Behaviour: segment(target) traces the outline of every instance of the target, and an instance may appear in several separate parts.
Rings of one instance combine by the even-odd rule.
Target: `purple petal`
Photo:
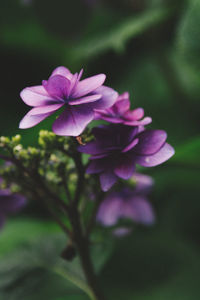
[[[161,164],[167,160],[174,155],[175,152],[172,146],[167,143],[165,143],[165,144],[157,153],[150,156],[138,156],[136,162],[140,165],[146,167],[152,167]]]
[[[63,66],[59,66],[61,67],[57,67],[52,73],[50,77],[52,77],[56,75],[60,75],[64,77],[67,77],[70,81],[71,79],[73,76],[73,75],[69,70],[69,69]]]
[[[93,156],[90,157],[90,160],[94,160],[107,157],[109,154],[110,153],[100,153],[102,154],[97,154]]]
[[[57,110],[63,106],[65,104],[63,103],[59,104],[59,103],[57,104],[47,105],[43,106],[39,106],[32,109],[27,113],[30,115],[38,115],[45,114],[51,112],[53,112]]]
[[[102,97],[101,96],[100,94],[95,94],[93,95],[92,95],[84,97],[70,101],[69,102],[70,105],[77,105],[81,104],[90,103],[98,100]]]
[[[92,92],[102,85],[104,82],[106,77],[104,74],[100,74],[95,76],[90,77],[78,82],[72,94],[73,97],[78,98],[88,94]]]
[[[95,155],[95,156],[100,154],[104,154],[108,153],[106,151],[105,145],[104,145],[101,143],[97,141],[93,141],[88,143],[87,144],[82,146],[82,145],[78,147],[78,151],[88,154]]]
[[[137,145],[139,141],[139,139],[135,138],[137,139],[133,139],[133,141],[127,146],[122,150],[122,153],[126,153],[127,152]]]
[[[124,118],[130,120],[130,121],[135,120],[136,120],[136,121],[141,119],[144,115],[144,111],[143,108],[138,108],[136,109],[135,109],[131,111],[127,111],[124,116]]]
[[[61,99],[64,101],[65,98],[69,96],[68,92],[70,87],[70,80],[63,76],[59,75],[55,75],[55,76],[50,77],[48,81],[43,80],[43,85],[46,90],[48,93],[50,95],[56,99]]]
[[[121,117],[109,116],[107,115],[102,112],[102,113],[98,110],[99,111],[95,111],[95,119],[98,120],[104,120],[111,123],[117,123],[115,124],[123,123],[123,119],[119,118]]]
[[[123,237],[132,233],[132,228],[124,227],[120,227],[115,229],[114,229],[112,233],[113,233],[114,236],[119,237],[117,238]]]
[[[95,93],[103,95],[102,96],[102,98],[97,102],[95,102],[94,110],[95,109],[99,110],[108,108],[112,106],[115,102],[118,96],[118,93],[114,90],[113,89],[106,86],[101,86],[95,90]]]
[[[70,106],[62,112],[62,113],[56,120],[53,125],[53,130],[55,134],[65,136],[77,136],[81,134],[89,122],[93,120],[94,114],[91,108],[85,104],[86,105],[74,106]]]
[[[113,111],[117,114],[122,115],[130,109],[130,105],[129,94],[130,93],[126,92],[124,93],[118,97],[117,101],[116,102],[113,107]]]
[[[135,167],[135,162],[134,158],[131,158],[127,156],[126,156],[122,158],[121,158],[117,164],[117,165],[114,170],[115,174],[119,177],[123,179],[129,179],[133,174]]]
[[[101,187],[104,192],[108,191],[115,183],[117,180],[117,176],[111,171],[107,171],[101,174],[100,175],[100,179]]]
[[[167,138],[167,135],[165,131],[161,130],[146,130],[138,134],[139,142],[134,148],[134,152],[140,155],[148,155],[156,153],[164,144]]]
[[[41,106],[50,104],[53,101],[55,101],[47,92],[44,88],[43,86],[35,86],[31,87],[28,87],[22,90],[20,94],[20,96],[25,103],[30,106]]]
[[[25,197],[19,194],[11,194],[10,192],[10,195],[2,198],[0,200],[0,210],[7,214],[8,213],[13,213],[18,211],[25,205],[26,201]]]
[[[104,171],[105,167],[103,163],[102,164],[102,160],[94,160],[90,162],[88,167],[86,171],[87,174],[92,174],[99,173],[103,171]]]
[[[5,222],[5,217],[0,211],[0,230],[2,228]]]
[[[97,221],[104,225],[105,226],[112,226],[116,224],[120,216],[121,212],[121,200],[116,196],[117,197],[111,196],[113,197],[107,197],[102,203],[99,209],[97,216]]]
[[[78,73],[75,73],[72,77],[70,81],[71,81],[71,82],[68,94],[71,95],[72,95],[74,90],[76,87],[76,86],[80,79],[82,75],[83,71],[83,69],[81,69],[81,70],[78,75]]]
[[[142,120],[138,121],[134,120],[136,121],[126,121],[122,122],[126,125],[133,126],[144,126],[150,124],[152,122],[152,118],[150,117],[146,117]]]
[[[21,121],[19,125],[19,128],[22,129],[30,128],[36,125],[45,119],[53,113],[53,112],[48,113],[39,115],[35,115],[33,116],[28,113],[30,112],[28,112]]]
[[[143,174],[137,173],[135,173],[133,177],[133,178],[136,182],[136,184],[135,188],[134,193],[139,194],[139,193],[145,195],[143,194],[149,193],[154,183],[154,181],[152,177]]]
[[[150,204],[144,197],[133,197],[132,201],[130,198],[129,203],[129,205],[126,216],[129,217],[135,221],[135,222],[144,224],[149,225],[153,224],[155,220],[155,217],[154,212],[151,205]]]

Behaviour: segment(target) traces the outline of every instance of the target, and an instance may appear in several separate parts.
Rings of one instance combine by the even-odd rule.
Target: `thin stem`
[[[73,202],[75,207],[76,206],[77,206],[80,199],[81,195],[83,191],[85,178],[85,169],[82,162],[82,158],[80,153],[76,153],[75,157],[74,155],[74,159],[76,166],[76,167],[78,174],[78,178],[77,185]]]
[[[101,191],[98,196],[96,200],[95,199],[95,203],[93,211],[91,216],[87,225],[86,232],[86,237],[88,238],[90,234],[91,233],[94,226],[96,220],[96,216],[100,205],[102,202],[104,195],[104,193],[105,192]]]
[[[84,235],[82,229],[80,221],[80,216],[77,207],[72,207],[70,211],[70,218],[73,229],[74,239],[80,259],[83,270],[89,286],[90,288],[93,292],[93,300],[103,300],[105,299],[103,295],[99,289],[97,282],[96,274],[95,274],[93,266],[90,255],[89,244],[87,239]]]

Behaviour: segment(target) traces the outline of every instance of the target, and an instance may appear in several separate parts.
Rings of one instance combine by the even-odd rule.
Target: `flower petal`
[[[56,99],[61,99],[63,100],[70,95],[67,93],[69,92],[70,84],[70,80],[63,76],[59,75],[55,75],[55,76],[50,77],[48,81],[44,80],[42,81],[44,87],[48,93],[50,95]]]
[[[2,197],[0,200],[1,205],[0,206],[1,211],[6,214],[9,213],[13,213],[18,211],[25,205],[26,201],[25,197],[19,194],[15,194],[9,193],[11,194],[5,197]]]
[[[136,163],[142,166],[147,167],[152,167],[161,164],[167,160],[174,155],[175,152],[173,147],[167,143],[165,143],[165,145],[156,153],[150,156],[138,156],[136,159]]]
[[[71,81],[70,87],[69,89],[69,93],[67,94],[72,95],[74,90],[76,87],[76,86],[80,79],[83,73],[83,69],[81,69],[81,70],[78,75],[78,73],[75,73],[72,77],[70,81]]]
[[[117,180],[117,176],[111,171],[107,171],[100,174],[100,179],[101,187],[104,192],[108,191],[115,183]]]
[[[4,226],[5,220],[5,216],[1,211],[0,213],[0,229]]]
[[[124,227],[117,227],[119,228],[114,229],[112,233],[112,234],[118,238],[120,238],[128,235],[132,233],[133,229],[132,228]]]
[[[127,111],[124,115],[124,118],[131,121],[135,120],[139,120],[144,116],[144,112],[143,108],[138,108],[131,111]]]
[[[126,92],[124,93],[118,97],[118,98],[116,102],[113,107],[113,111],[118,115],[122,115],[130,109],[130,105],[129,94],[130,93]]]
[[[96,94],[92,95],[76,99],[68,102],[71,105],[77,105],[81,104],[90,103],[98,100],[102,97],[101,96],[100,94]]]
[[[137,145],[139,141],[139,139],[137,138],[135,139],[133,139],[131,143],[122,150],[122,153],[126,153],[127,152]]]
[[[147,175],[142,174],[138,173],[134,173],[133,177],[132,177],[136,182],[136,184],[134,192],[136,194],[143,194],[143,195],[151,191],[152,185],[153,187],[154,182],[153,178]]]
[[[61,114],[56,120],[53,125],[53,129],[54,133],[58,135],[69,136],[77,136],[81,134],[89,122],[93,120],[94,114],[91,108],[86,104],[85,105],[77,106],[70,106],[64,110]]]
[[[131,199],[130,199],[125,211],[124,212],[124,216],[130,217],[135,222],[144,224],[149,225],[153,224],[155,220],[155,217],[154,212],[151,205],[150,204],[145,198],[146,197],[137,197],[135,196]]]
[[[102,85],[104,82],[106,78],[107,77],[103,74],[98,74],[100,75],[97,75],[90,77],[78,82],[72,94],[73,97],[78,98],[88,94],[92,92]]]
[[[20,94],[20,96],[22,99],[27,105],[35,107],[36,106],[48,105],[49,104],[53,101],[55,101],[55,99],[50,96],[44,88],[43,86],[34,86],[32,87],[28,87],[22,90]]]
[[[150,117],[145,117],[144,119],[140,120],[136,121],[138,120],[132,121],[126,121],[122,122],[126,125],[133,126],[144,126],[150,124],[152,122],[152,118]]]
[[[102,96],[102,98],[97,102],[95,102],[94,107],[95,110],[101,109],[105,109],[111,107],[115,102],[118,96],[118,93],[116,91],[109,87],[105,86],[101,86],[95,90],[95,93],[103,95]]]
[[[33,116],[29,114],[31,112],[28,112],[21,121],[19,125],[19,128],[22,129],[30,128],[36,125],[45,119],[53,113],[54,112],[50,112],[45,114],[37,115],[33,115]]]
[[[97,221],[105,226],[112,226],[116,224],[121,214],[121,201],[117,196],[115,193],[114,195],[110,196],[107,197],[102,203],[98,211],[97,217]]]
[[[65,104],[63,103],[59,103],[57,104],[47,105],[43,106],[39,106],[32,109],[27,113],[30,115],[38,115],[45,114],[51,112],[53,112],[57,110],[63,106]]]
[[[105,166],[104,165],[103,163],[102,165],[102,160],[94,160],[90,162],[88,167],[86,171],[87,174],[92,174],[99,173],[103,171],[104,171]]]
[[[137,135],[137,138],[139,138],[139,142],[134,148],[134,152],[138,154],[139,155],[148,155],[156,153],[164,144],[167,138],[167,134],[165,131],[161,130],[146,130]]]
[[[135,167],[135,159],[129,156],[124,156],[119,160],[120,161],[116,163],[117,165],[114,170],[114,173],[119,177],[123,179],[129,179],[133,174]]]
[[[118,117],[112,116],[114,117],[110,116],[109,116],[103,113],[99,113],[101,112],[97,110],[95,112],[95,119],[98,120],[104,120],[111,123],[115,123],[120,124],[118,123],[123,123],[123,119],[122,119]]]
[[[71,80],[71,79],[73,75],[68,68],[67,68],[63,66],[60,66],[56,68],[52,73],[50,77],[52,77],[56,75],[60,75],[64,77],[66,77]]]

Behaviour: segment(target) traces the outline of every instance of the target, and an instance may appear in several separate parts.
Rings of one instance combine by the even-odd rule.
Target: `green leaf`
[[[51,222],[47,221],[45,222],[28,219],[19,219],[19,218],[15,220],[9,220],[6,224],[2,231],[0,233],[0,257],[5,254],[11,251],[15,248],[20,246],[24,243],[30,242],[31,241],[35,238],[45,234],[50,234],[50,233],[58,231],[59,229],[57,225]]]
[[[0,31],[1,36],[0,39],[1,43],[5,45],[5,46],[9,46],[20,49],[23,48],[33,53],[42,54],[50,58],[59,59],[59,57],[63,55],[63,51],[67,52],[67,46],[65,42],[58,38],[50,34],[39,24],[33,19],[33,20],[26,21],[16,25],[15,27],[7,25],[2,27]]]
[[[200,17],[199,19],[200,11],[200,1],[198,0],[190,0],[192,1],[188,1],[188,8],[186,8],[181,21],[178,28],[177,37],[177,46],[179,50],[181,55],[187,60],[191,62],[192,62],[195,67],[199,67],[200,63],[199,50],[200,52]]]
[[[114,24],[114,27],[111,26],[111,28],[106,30],[104,33],[96,33],[93,37],[89,36],[88,40],[84,39],[77,45],[72,49],[71,57],[75,61],[87,59],[103,53],[109,50],[121,51],[125,49],[126,44],[130,39],[135,37],[144,32],[153,26],[157,24],[166,19],[169,15],[170,11],[165,9],[156,9],[154,10],[146,11],[137,16],[134,16],[124,20],[118,25]]]
[[[198,167],[199,169],[200,165],[200,137],[195,137],[184,144],[180,146],[176,149],[176,153],[172,159],[171,158],[171,163],[176,162],[184,166]]]
[[[60,256],[61,252],[65,248],[67,243],[65,235],[61,234],[52,234],[54,235],[43,236],[33,242],[27,243],[17,251],[13,252],[6,256],[4,256],[0,263],[0,295],[7,299],[17,300],[21,298],[29,300],[41,298],[40,290],[47,298],[46,289],[41,287],[41,282],[51,280],[52,276],[56,278],[55,282],[61,284],[61,289],[58,295],[63,291],[70,293],[78,293],[80,289],[86,293],[93,299],[93,294],[88,286],[78,258],[77,256],[72,262],[64,261]],[[93,261],[94,261],[96,271],[99,271],[107,259],[111,252],[110,241],[108,247],[106,249],[104,244],[94,244],[91,248]],[[37,288],[38,292],[37,297],[33,295],[27,296],[29,290],[34,288]],[[54,283],[49,289],[54,289]],[[67,278],[67,283],[62,280]],[[79,288],[79,289],[77,290],[74,285]],[[47,299],[55,299],[50,297]]]

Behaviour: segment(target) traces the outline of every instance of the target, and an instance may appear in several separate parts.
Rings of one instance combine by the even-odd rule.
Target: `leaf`
[[[196,137],[192,139],[184,144],[180,146],[176,149],[176,153],[172,159],[171,158],[171,163],[176,162],[184,166],[198,167],[199,169],[200,165],[200,137]]]
[[[0,257],[5,254],[9,252],[15,248],[20,246],[24,243],[30,242],[35,238],[45,234],[49,234],[53,232],[55,232],[59,230],[57,225],[53,223],[48,221],[44,222],[38,220],[38,221],[33,220],[29,219],[18,219],[14,220],[14,219],[8,221],[3,229],[0,233]]]
[[[101,53],[101,54],[111,49],[111,50],[120,51],[124,50],[127,41],[146,31],[151,27],[166,19],[169,15],[169,10],[163,9],[157,9],[149,11],[139,14],[141,15],[131,17],[122,21],[119,25],[114,24],[114,27],[111,27],[110,30],[108,28],[105,33],[96,34],[92,37],[88,38],[88,40],[83,39],[78,45],[72,49],[71,55],[74,61],[87,59],[95,56]]]
[[[194,64],[193,65],[193,66],[198,67],[200,66],[200,59],[199,55],[200,47],[200,17],[199,19],[200,11],[200,1],[198,0],[190,0],[192,1],[188,1],[188,7],[186,8],[182,18],[179,25],[177,33],[177,46],[181,55],[187,60]]]
[[[144,231],[140,230],[135,231],[133,235],[126,238],[119,242],[118,246],[102,275],[104,287],[107,292],[108,299],[114,299],[121,300],[126,299],[149,300],[166,300],[170,299],[175,300],[195,300],[199,298],[199,277],[200,257],[198,251],[190,245],[181,239],[172,232],[161,231],[158,227]]]
[[[23,48],[34,53],[42,54],[51,58],[57,59],[64,54],[63,50],[66,53],[67,46],[64,41],[50,34],[41,26],[34,20],[29,20],[22,23],[18,24],[14,27],[8,25],[3,27],[0,32],[2,37],[0,39],[3,45],[9,46],[20,49]]]
[[[64,278],[68,282],[63,285],[66,294],[66,290],[70,293],[72,292],[76,294],[78,291],[74,286],[74,285],[82,290],[92,298],[93,294],[87,284],[84,274],[80,265],[79,258],[77,257],[71,262],[67,262],[60,257],[60,254],[66,245],[66,237],[62,234],[56,234],[49,236],[45,236],[33,242],[27,244],[27,243],[16,252],[12,252],[0,262],[0,295],[2,294],[7,299],[17,300],[19,299],[38,299],[38,295],[37,293],[37,298],[32,295],[29,298],[30,290],[37,287],[38,293],[42,292],[45,290],[39,285],[44,281],[46,282],[49,276],[56,276],[56,285],[59,281],[59,277],[62,283]],[[108,253],[105,248],[98,244],[92,247],[93,252],[92,255],[96,269],[98,272],[108,258]],[[52,291],[54,287],[52,283]],[[62,287],[60,293],[63,289]],[[50,297],[49,299],[54,299]]]

